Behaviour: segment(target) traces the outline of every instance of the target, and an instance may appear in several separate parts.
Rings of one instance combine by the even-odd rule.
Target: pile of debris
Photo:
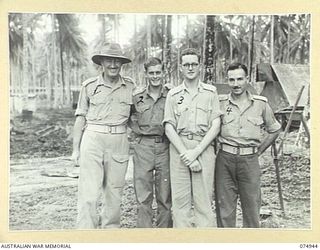
[[[72,151],[72,129],[74,121],[73,110],[69,109],[64,109],[60,110],[41,110],[34,114],[33,118],[29,120],[26,120],[21,116],[14,117],[10,122],[10,154],[11,158],[17,159],[51,157],[55,157],[71,155]]]

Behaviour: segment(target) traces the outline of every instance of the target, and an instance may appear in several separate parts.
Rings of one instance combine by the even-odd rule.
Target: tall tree
[[[171,66],[172,68],[171,55],[172,37],[172,15],[167,15],[166,20],[166,28],[165,47],[164,58],[165,72],[165,76],[166,82],[171,82]]]
[[[206,16],[206,20],[205,35],[206,33],[205,42],[206,40],[204,64],[205,70],[204,81],[207,83],[212,84],[214,83],[216,79],[215,64],[215,54],[216,50],[215,39],[215,16],[211,15]]]
[[[22,21],[23,28],[23,79],[21,87],[22,89],[21,94],[22,92],[22,107],[24,107],[26,108],[28,103],[29,83],[28,61],[28,33],[27,28],[29,24],[30,20],[30,18],[29,14],[24,13],[22,16],[23,23]]]

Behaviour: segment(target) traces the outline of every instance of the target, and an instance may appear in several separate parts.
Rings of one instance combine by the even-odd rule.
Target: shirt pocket
[[[257,139],[261,137],[261,129],[264,122],[261,116],[257,117],[252,117],[248,116],[247,119],[248,123],[247,121],[246,131],[247,130],[248,137],[251,138]]]
[[[90,101],[91,104],[96,105],[102,104],[107,102],[108,98],[107,96],[102,93],[104,92],[99,92],[99,93],[92,95],[89,97]]]
[[[204,103],[198,103],[196,107],[196,124],[202,126],[208,127],[209,125],[209,120],[208,118],[211,112],[209,109],[208,105]]]
[[[90,104],[87,116],[89,120],[90,119],[101,119],[101,116],[104,116],[105,110],[106,112],[106,107],[108,107],[109,100],[108,97],[101,92],[98,93],[90,96],[89,99]]]
[[[174,113],[176,121],[177,121],[177,128],[178,132],[179,132],[187,128],[188,126],[189,117],[188,114],[188,108],[186,106],[182,106],[180,105],[174,109]]]
[[[222,118],[222,124],[226,126],[228,126],[232,125],[232,123],[235,119],[236,118],[232,115],[223,115]]]
[[[227,115],[223,114],[225,115],[222,115],[221,120],[222,125],[221,126],[221,135],[224,137],[234,136],[238,136],[238,131],[239,129],[236,122],[236,117],[231,114]]]
[[[122,95],[124,96],[120,96],[118,100],[119,108],[119,115],[126,117],[129,117],[130,113],[130,109],[132,104],[132,100],[130,96],[128,95]]]
[[[140,105],[135,109],[137,109],[137,113],[138,123],[140,125],[149,125],[150,123],[150,111],[151,107],[147,105]]]

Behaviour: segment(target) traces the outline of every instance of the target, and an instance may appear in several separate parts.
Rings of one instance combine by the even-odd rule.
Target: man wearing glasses
[[[124,56],[118,44],[105,44],[101,50],[92,57],[92,61],[102,67],[103,73],[97,77],[88,79],[83,83],[76,112],[76,119],[74,128],[73,152],[72,157],[76,164],[80,164],[80,176],[78,184],[78,210],[77,227],[80,229],[91,229],[98,228],[100,221],[97,215],[97,207],[101,192],[102,191],[103,206],[101,216],[101,228],[120,227],[120,206],[122,190],[125,183],[125,176],[128,164],[129,146],[127,135],[127,123],[130,113],[130,109],[132,102],[132,94],[134,85],[131,79],[120,76],[121,66],[132,61]]]
[[[181,52],[181,62],[180,69],[184,77],[183,83],[169,91],[166,102],[164,120],[165,132],[170,141],[170,168],[172,195],[173,222],[174,227],[212,227],[214,222],[213,212],[211,208],[215,161],[215,156],[214,149],[211,143],[220,131],[220,116],[219,101],[216,89],[214,86],[206,84],[200,81],[200,56],[196,50],[189,48]]]

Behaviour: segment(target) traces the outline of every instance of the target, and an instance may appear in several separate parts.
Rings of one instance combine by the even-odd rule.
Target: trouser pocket
[[[129,157],[129,155],[125,155],[115,154],[111,156],[111,162],[110,167],[108,171],[108,177],[110,185],[114,187],[123,187],[125,183],[125,177],[128,165]]]

